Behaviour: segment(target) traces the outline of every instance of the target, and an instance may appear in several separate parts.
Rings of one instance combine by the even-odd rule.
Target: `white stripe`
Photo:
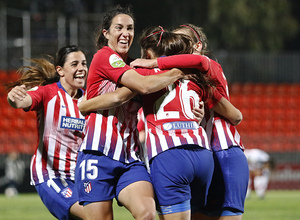
[[[202,129],[202,134],[204,138],[205,141],[205,145],[207,149],[211,149],[210,143],[209,142],[208,137],[204,129]]]
[[[47,110],[45,120],[45,124],[44,129],[45,127],[44,135],[48,136],[48,153],[47,170],[49,173],[49,178],[54,177],[55,177],[55,175],[53,169],[54,168],[49,165],[53,165],[54,151],[55,150],[56,136],[53,136],[52,138],[51,132],[53,128],[53,122],[54,114],[55,104],[57,97],[58,96],[54,96],[48,103],[47,106]]]
[[[234,143],[235,143],[233,135],[231,132],[230,128],[230,124],[227,122],[225,122],[226,126],[226,131],[227,129],[228,136],[233,144]]]
[[[151,150],[152,157],[156,156],[157,154],[157,149],[156,149],[157,147],[155,141],[155,134],[154,136],[151,132],[151,130],[150,128],[148,134],[150,142]]]
[[[197,140],[199,146],[202,146],[202,139],[200,135],[199,134],[199,130],[197,129],[198,130],[194,130],[193,133],[194,133]]]
[[[222,149],[226,149],[228,148],[226,139],[223,128],[222,124],[220,119],[216,120],[215,121],[215,125],[219,138],[221,146]]]
[[[93,137],[92,146],[91,150],[93,150],[97,151],[98,149],[99,142],[100,138],[101,127],[102,121],[102,115],[98,114],[96,114],[94,125],[94,130]]]
[[[104,154],[107,155],[109,151],[111,142],[112,135],[113,129],[112,122],[114,118],[114,116],[113,115],[109,115],[107,119],[105,139],[105,143],[104,146],[105,144],[103,151]],[[118,127],[118,124],[117,125]]]
[[[68,108],[70,112],[71,117],[76,117],[74,106],[73,100],[69,94],[66,94],[66,99],[68,104]]]
[[[193,139],[192,139],[190,135],[186,130],[182,135],[185,139],[186,137],[187,144],[195,144]]]
[[[158,139],[160,143],[160,145],[162,149],[162,151],[168,150],[169,148],[168,144],[167,143],[166,139],[162,131],[162,130],[157,127],[156,126],[156,131]]]

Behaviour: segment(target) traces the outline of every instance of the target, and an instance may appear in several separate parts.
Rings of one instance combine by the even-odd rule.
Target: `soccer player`
[[[148,60],[146,65],[142,65],[141,60],[135,60],[131,66],[158,67],[161,69],[168,69],[173,67],[184,68],[197,68],[204,74],[213,79],[216,84],[216,88],[223,97],[219,101],[211,110],[205,112],[205,117],[202,123],[206,130],[213,153],[215,165],[214,173],[208,196],[208,203],[205,211],[200,207],[192,206],[193,219],[205,219],[240,220],[244,211],[244,203],[248,185],[249,171],[247,161],[243,151],[244,147],[241,141],[239,133],[234,125],[239,124],[242,119],[242,114],[229,103],[228,84],[222,69],[221,65],[203,55],[207,52],[207,39],[201,28],[190,24],[186,24],[174,29],[175,33],[188,35],[192,40],[194,48],[193,55],[179,55],[167,57],[162,57],[155,60]],[[234,110],[229,113],[225,108],[230,107]]]
[[[256,195],[261,199],[265,198],[266,191],[268,187],[271,171],[272,170],[274,166],[274,162],[273,161],[268,153],[260,149],[245,149],[245,154],[247,158],[248,163],[250,172],[249,184],[248,186],[247,197],[249,197],[252,189],[252,182],[253,180],[253,184]]]
[[[57,52],[54,65],[45,59],[34,59],[30,61],[36,66],[22,67],[18,71],[25,71],[19,80],[11,84],[12,89],[8,94],[7,98],[10,105],[15,108],[22,108],[26,111],[36,111],[37,115],[38,133],[38,145],[32,158],[30,167],[31,175],[31,184],[34,185],[41,199],[50,212],[58,219],[85,219],[83,208],[78,202],[78,196],[74,181],[77,153],[79,146],[82,141],[85,122],[84,118],[79,111],[78,106],[83,97],[84,93],[82,89],[84,87],[88,69],[85,55],[76,45],[70,45],[62,48]]]
[[[119,107],[107,110],[90,113],[87,117],[86,133],[78,155],[76,173],[75,178],[78,191],[80,204],[84,206],[87,219],[101,218],[100,219],[113,219],[112,203],[114,197],[119,203],[129,210],[135,219],[155,219],[155,204],[153,192],[153,187],[145,165],[139,158],[140,144],[138,139],[137,122],[137,112],[141,105],[137,97]],[[134,35],[134,19],[132,13],[128,8],[123,8],[118,6],[105,13],[96,39],[96,45],[98,50],[94,56],[90,66],[89,75],[87,81],[87,100],[99,95],[115,90],[122,85],[126,86],[127,91],[134,91],[131,96],[134,97],[137,93],[146,94],[157,91],[167,86],[178,79],[183,77],[184,73],[178,69],[171,70],[162,74],[153,76],[142,76],[125,63],[129,62],[128,51],[132,43]],[[115,101],[111,100],[108,104]]]

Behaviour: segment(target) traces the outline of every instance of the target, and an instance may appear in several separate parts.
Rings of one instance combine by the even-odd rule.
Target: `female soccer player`
[[[37,111],[38,133],[38,146],[32,158],[30,167],[31,175],[31,184],[34,185],[43,202],[50,212],[58,219],[85,219],[83,208],[78,202],[78,196],[74,181],[77,152],[83,137],[83,131],[85,124],[85,120],[79,111],[78,106],[83,97],[84,91],[80,88],[84,87],[88,69],[85,54],[76,46],[72,45],[61,48],[57,53],[54,65],[45,59],[34,59],[30,61],[37,65],[29,67],[21,67],[19,71],[25,71],[20,79],[14,83],[10,84],[11,90],[8,94],[8,101],[11,106],[15,108],[22,108],[26,111]]]
[[[203,129],[199,125],[192,112],[193,107],[198,105],[199,101],[205,96],[207,85],[204,80],[200,83],[201,88],[194,83],[189,81],[179,82],[170,85],[166,88],[155,93],[147,95],[143,97],[143,107],[146,111],[147,127],[152,126],[147,131],[153,130],[146,135],[151,134],[152,138],[148,139],[146,143],[148,151],[149,159],[154,158],[151,162],[151,178],[156,180],[154,186],[158,201],[160,213],[160,217],[166,219],[190,219],[190,205],[189,201],[191,196],[190,185],[200,185],[201,189],[197,187],[200,193],[199,195],[195,195],[204,206],[205,200],[213,170],[213,161],[211,153],[208,149],[207,137]],[[170,55],[178,53],[188,53],[192,51],[190,40],[186,37],[167,32],[157,27],[145,31],[142,38],[142,50],[145,57],[165,55]],[[125,96],[119,95],[126,93],[116,92],[126,89],[123,87],[112,93],[108,93],[83,102],[80,107],[84,106],[85,111],[101,109],[109,107],[105,103],[111,99],[120,99],[121,104]],[[157,69],[136,69],[142,75],[157,74],[161,72]],[[186,169],[186,173],[177,171],[176,165],[183,167],[189,167],[192,169]],[[154,118],[163,116],[159,112],[164,111],[167,107],[169,116],[164,116],[155,120]],[[180,126],[170,130],[166,130],[161,127],[169,125]],[[167,170],[171,171],[168,175],[164,170],[164,166],[170,166]],[[164,155],[165,155],[171,160],[158,159]],[[172,174],[174,179],[171,181],[166,181]],[[157,139],[156,144],[149,140],[153,138]],[[153,168],[162,162],[161,167]],[[114,93],[115,97],[107,98]],[[179,175],[186,180],[181,181]],[[166,174],[161,177],[162,171]],[[173,157],[179,157],[176,159],[170,159]],[[165,122],[164,126],[159,123]],[[168,143],[163,140],[169,139]],[[167,186],[167,184],[172,184],[172,186]],[[193,101],[190,104],[188,100]],[[168,213],[166,207],[169,207]]]
[[[112,204],[113,198],[117,199],[118,203],[124,205],[132,214],[135,219],[155,219],[155,205],[153,193],[153,189],[150,178],[144,163],[139,158],[140,145],[138,139],[138,132],[136,128],[137,120],[137,112],[141,105],[138,99],[135,98],[119,107],[109,110],[100,111],[89,114],[87,118],[86,133],[78,156],[76,172],[76,183],[79,195],[79,202],[83,204],[87,219],[93,219],[97,217],[103,219],[113,219]],[[115,90],[123,85],[134,92],[133,96],[137,93],[146,94],[157,91],[167,86],[185,75],[178,69],[171,70],[163,74],[152,76],[142,76],[126,64],[129,60],[128,55],[128,51],[132,43],[134,35],[134,21],[133,16],[130,10],[118,6],[105,13],[96,39],[97,51],[92,60],[87,81],[87,99]]]
[[[243,152],[244,147],[241,141],[240,136],[235,126],[242,120],[242,114],[229,103],[228,85],[221,66],[216,62],[203,55],[207,52],[207,39],[201,28],[195,26],[191,24],[184,24],[174,30],[175,33],[188,35],[191,38],[194,46],[194,55],[179,55],[172,57],[162,57],[155,60],[144,60],[147,64],[142,64],[142,60],[135,60],[130,66],[156,67],[157,66],[161,69],[166,69],[174,67],[183,68],[197,68],[204,74],[212,78],[216,84],[216,88],[222,96],[219,103],[211,110],[205,112],[205,119],[202,123],[206,130],[213,152],[215,164],[214,174],[208,197],[208,203],[205,211],[198,207],[192,207],[193,219],[205,219],[200,212],[204,213],[212,219],[228,219],[237,220],[242,219],[242,214],[244,211],[244,203],[247,190],[249,171],[246,158]],[[226,108],[231,106],[232,111],[228,114]]]

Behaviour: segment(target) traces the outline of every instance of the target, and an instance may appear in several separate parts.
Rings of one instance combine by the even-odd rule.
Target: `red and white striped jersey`
[[[137,114],[138,110],[141,106],[141,103],[134,98],[121,106],[110,110],[102,110],[92,113],[87,116],[87,121],[85,137],[79,151],[90,150],[99,151],[112,159],[127,163],[139,160],[138,153],[140,149],[140,144],[138,139],[137,120]],[[114,50],[108,47],[104,47],[95,54],[91,64],[87,81],[87,97],[88,99],[105,93],[113,91],[117,88],[119,77],[127,70],[131,69]]]
[[[82,90],[78,90],[83,96],[78,100],[73,99],[64,89],[59,82],[48,85],[35,87],[28,92],[32,99],[32,104],[29,110],[37,112],[38,128],[38,146],[31,160],[31,184],[34,185],[47,181],[49,179],[59,177],[74,180],[75,169],[78,150],[83,138],[83,132],[85,124],[85,120],[78,108],[79,103],[83,97],[84,91]]]
[[[146,144],[149,160],[158,154],[168,149],[188,144],[198,145],[209,150],[209,142],[205,130],[199,125],[192,112],[192,110],[195,106],[199,106],[199,103],[206,95],[202,89],[193,82],[188,80],[179,80],[164,89],[148,95],[143,96],[143,108],[146,119]],[[143,75],[151,75],[161,73],[160,69],[137,69],[137,72]]]
[[[224,97],[229,100],[229,96],[228,85],[227,81],[220,64],[209,58],[201,55],[186,54],[184,55],[178,55],[158,58],[158,63],[160,68],[171,68],[175,67],[184,68],[196,68],[205,74],[206,74],[212,78],[216,84],[216,88],[220,94]],[[242,148],[244,148],[239,134],[235,126],[232,125],[227,119],[213,111],[211,108],[216,104],[211,101],[206,102],[205,117],[201,124],[205,129],[207,133],[211,147],[212,151],[217,151],[227,149],[231,146],[239,146]]]

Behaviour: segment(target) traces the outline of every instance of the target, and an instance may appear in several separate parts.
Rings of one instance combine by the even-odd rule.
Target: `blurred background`
[[[22,58],[38,58],[47,54],[54,57],[57,49],[67,44],[77,44],[86,52],[89,63],[95,51],[94,42],[94,33],[101,20],[102,13],[111,7],[120,4],[124,6],[131,4],[136,18],[135,29],[135,40],[130,52],[131,57],[136,58],[140,56],[137,41],[142,30],[149,26],[160,25],[167,29],[171,29],[183,23],[190,23],[203,27],[208,38],[210,51],[222,66],[228,81],[231,102],[242,111],[244,118],[241,124],[237,126],[246,149],[258,148],[267,152],[275,160],[275,168],[272,172],[269,187],[271,189],[300,189],[300,121],[300,94],[300,1],[296,0],[166,0],[137,1],[89,0],[0,0],[0,113],[1,117],[0,124],[0,176],[5,176],[5,160],[9,154],[16,152],[24,163],[25,174],[20,192],[35,191],[34,187],[29,187],[29,173],[30,159],[36,147],[37,141],[36,121],[34,112],[26,113],[19,109],[14,109],[9,106],[6,100],[7,91],[3,85],[15,80],[20,76],[15,72],[20,66],[29,64]],[[4,192],[4,186],[0,187],[0,192]]]

